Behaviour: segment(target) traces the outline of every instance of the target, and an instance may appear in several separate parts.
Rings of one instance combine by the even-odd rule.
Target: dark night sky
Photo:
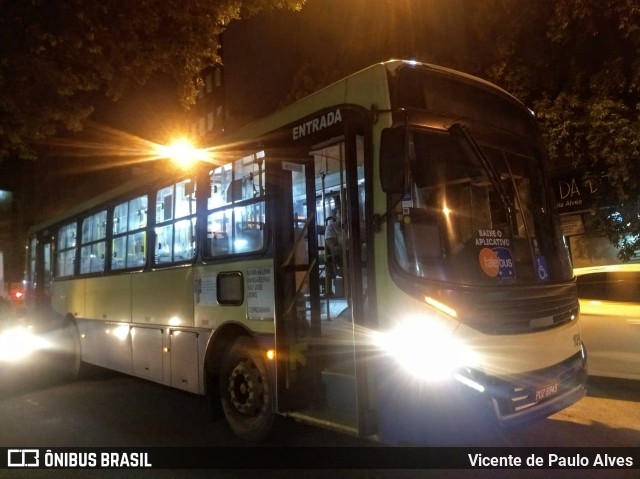
[[[275,11],[266,12],[250,19],[233,22],[224,34],[225,75],[229,92],[227,100],[230,113],[244,115],[247,110],[254,111],[258,118],[276,109],[290,90],[292,76],[302,62],[310,62],[329,67],[338,61],[350,58],[354,71],[376,62],[396,58],[407,58],[452,65],[463,50],[464,37],[460,33],[463,0],[308,0],[301,12]]]
[[[466,50],[460,26],[464,0],[309,0],[300,12],[279,11],[267,11],[250,18],[232,22],[223,35],[227,111],[234,123],[244,123],[268,114],[280,107],[292,87],[292,78],[301,64],[307,62],[329,68],[348,57],[354,71],[376,62],[396,58],[410,58],[454,67]],[[173,87],[161,81],[155,81],[150,85],[140,88],[116,104],[99,106],[95,118],[99,121],[156,141],[165,141],[166,132],[177,128],[185,114],[178,103]]]

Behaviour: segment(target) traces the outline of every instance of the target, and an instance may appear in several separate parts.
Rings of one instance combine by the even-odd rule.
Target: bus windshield
[[[565,247],[557,239],[549,212],[545,185],[539,159],[528,149],[516,150],[485,144],[479,146],[481,159],[465,148],[460,140],[447,133],[414,132],[411,137],[411,154],[410,192],[402,196],[392,229],[395,257],[402,270],[417,277],[464,284],[489,284],[497,282],[518,283],[564,280],[571,277],[570,267],[564,263],[557,249]]]

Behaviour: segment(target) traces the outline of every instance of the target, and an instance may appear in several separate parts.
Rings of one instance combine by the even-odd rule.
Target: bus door
[[[310,149],[306,158],[300,160],[282,159],[277,164],[277,181],[282,197],[278,199],[275,213],[276,279],[276,344],[279,356],[278,367],[278,410],[305,420],[320,422],[360,434],[364,433],[360,408],[364,404],[357,398],[362,395],[357,377],[353,313],[362,310],[362,274],[354,274],[353,254],[361,258],[360,240],[354,245],[353,217],[352,204],[357,209],[358,187],[355,148],[351,169],[346,165],[350,142],[343,140]],[[329,250],[327,237],[332,226],[336,228],[342,253]],[[339,224],[331,226],[337,217],[345,218]]]
[[[49,312],[49,308],[51,303],[52,257],[54,248],[54,240],[47,231],[31,237],[29,245],[28,286],[28,302],[32,310],[32,314],[41,319],[46,318]]]
[[[308,204],[314,204],[313,181],[313,164],[309,158],[299,159],[288,158],[270,163],[274,170],[273,184],[277,186],[278,194],[273,204],[276,281],[276,347],[278,352],[277,373],[278,408],[280,412],[288,412],[309,406],[318,392],[320,384],[318,373],[310,353],[312,338],[317,335],[319,327],[319,286],[317,238],[314,208],[308,209]]]

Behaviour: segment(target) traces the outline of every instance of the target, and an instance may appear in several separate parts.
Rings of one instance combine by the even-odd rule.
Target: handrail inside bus
[[[282,264],[283,268],[289,266],[294,256],[297,247],[300,242],[303,238],[311,222],[315,218],[316,212],[314,211],[306,220],[303,227],[300,232],[298,236],[295,240],[286,259]]]
[[[290,313],[295,305],[297,304],[297,299],[310,274],[312,270],[315,266],[317,261],[315,257],[307,269],[303,278],[300,282],[295,294],[285,312],[285,315]]]

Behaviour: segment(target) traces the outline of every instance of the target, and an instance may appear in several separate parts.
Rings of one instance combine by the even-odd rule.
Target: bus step
[[[325,388],[326,404],[328,408],[335,409],[351,413],[356,413],[356,395],[355,378],[352,374],[348,374],[339,371],[325,370],[322,373],[322,382]]]

